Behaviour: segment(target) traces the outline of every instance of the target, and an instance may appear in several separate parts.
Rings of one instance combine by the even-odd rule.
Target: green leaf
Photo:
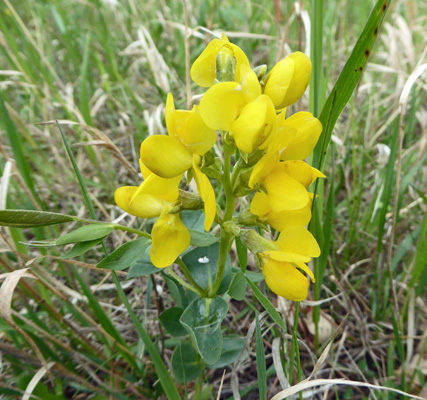
[[[162,312],[159,316],[160,321],[168,333],[169,333],[173,336],[186,336],[187,332],[180,322],[180,319],[184,310],[180,307],[171,307]]]
[[[160,269],[154,266],[151,262],[149,254],[151,246],[148,246],[145,250],[144,254],[140,258],[139,260],[130,267],[127,277],[129,279],[137,277],[150,275],[154,273],[159,271]]]
[[[228,293],[233,299],[240,301],[244,299],[246,295],[246,287],[247,285],[245,277],[243,273],[239,272],[240,273],[235,274],[231,283]]]
[[[172,277],[163,272],[162,273],[163,279],[164,279],[171,295],[176,304],[181,308],[186,308],[190,302],[190,301],[187,300],[186,294],[181,284]],[[188,293],[194,293],[192,292],[188,291],[190,292]]]
[[[71,243],[90,241],[106,237],[108,235],[114,230],[114,226],[110,224],[95,224],[83,226],[58,238],[57,245],[63,245]]]
[[[191,244],[192,246],[201,247],[206,247],[211,245],[217,242],[219,242],[219,237],[209,233],[205,232],[200,232],[195,230],[189,229],[190,234],[191,238]]]
[[[244,349],[245,342],[243,338],[239,337],[224,337],[223,342],[223,347],[221,355],[219,360],[215,363],[209,366],[210,368],[219,369],[223,368],[229,365],[234,362]]]
[[[247,270],[245,273],[245,276],[251,280],[251,282],[257,283],[263,281],[264,279],[263,274],[259,272],[251,271]]]
[[[219,296],[214,298],[200,298],[196,299],[187,307],[182,315],[180,320],[183,325],[191,337],[193,342],[197,347],[199,353],[205,362],[209,364],[215,364],[219,359],[221,354],[223,343],[221,328],[221,323],[228,311],[228,305],[226,301]]]
[[[187,210],[189,211],[183,211],[182,214],[182,221],[186,227],[190,230],[194,230],[200,232],[204,232],[204,218],[205,220],[204,214],[201,210],[195,211],[191,211]]]
[[[361,77],[370,55],[382,24],[387,10],[390,7],[391,1],[377,0],[377,1],[354,48],[323,107],[319,119],[323,126],[322,134],[314,152],[313,166],[319,169],[322,169],[323,164],[328,146],[330,142],[333,129],[337,120],[355,89]]]
[[[254,283],[247,277],[246,276],[247,282],[251,288],[255,296],[260,302],[271,317],[275,323],[276,322],[284,331],[284,332],[288,332],[287,331],[286,327],[279,313],[272,304],[270,300],[262,294],[262,293]]]
[[[243,273],[246,271],[247,266],[248,254],[248,250],[244,244],[242,242],[239,237],[236,237],[235,239],[237,254],[239,262],[239,264]]]
[[[0,226],[8,226],[22,228],[40,227],[79,220],[77,217],[56,213],[28,210],[9,210],[0,210]]]
[[[267,385],[266,368],[266,364],[264,347],[259,320],[258,318],[258,314],[256,314],[256,352],[257,372],[259,395],[260,400],[267,400]]]
[[[172,356],[171,363],[172,370],[176,379],[178,383],[186,383],[190,381],[195,380],[200,374],[202,369],[200,364],[198,355],[196,351],[190,343],[185,343],[178,345]]]
[[[195,248],[183,256],[182,259],[190,272],[191,275],[198,285],[204,290],[209,291],[211,288],[215,279],[218,265],[219,249],[219,243],[216,243],[208,247]],[[219,289],[218,294],[222,294],[228,289],[231,279],[231,264],[228,256],[227,259],[222,282]]]
[[[85,253],[98,244],[102,242],[103,238],[99,238],[101,239],[96,239],[94,240],[76,243],[70,251],[59,257],[62,259],[69,259],[77,257]]]
[[[129,267],[137,262],[144,254],[144,253],[151,241],[145,237],[141,237],[130,242],[124,244],[118,248],[112,253],[97,264],[97,268],[101,268],[115,270],[123,270]]]

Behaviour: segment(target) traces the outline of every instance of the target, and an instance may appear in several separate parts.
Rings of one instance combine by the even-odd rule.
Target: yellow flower
[[[245,65],[241,65],[241,82],[222,82],[210,88],[203,97],[200,103],[200,114],[207,126],[213,129],[218,130],[229,131],[234,138],[237,147],[242,151],[249,154],[257,148],[263,149],[267,147],[275,127],[276,119],[275,108],[269,97],[261,94],[261,87],[255,73]]]
[[[325,177],[321,172],[305,163],[304,161],[298,160],[279,162],[279,152],[272,152],[274,153],[264,155],[255,166],[251,174],[249,182],[249,186],[253,188],[257,184],[265,190],[272,212],[277,213],[287,211],[300,210],[308,205],[310,198],[306,188],[315,181],[318,177]]]
[[[118,188],[115,192],[115,201],[120,208],[132,215],[142,218],[153,218],[159,216],[163,209],[174,204],[178,198],[179,194],[178,186],[182,177],[182,174],[171,179],[162,178],[152,173],[141,163],[141,169],[144,179],[143,183],[139,187],[133,186],[126,186]]]
[[[236,59],[236,73],[235,80],[240,82],[240,66],[243,64],[249,66],[249,62],[244,52],[236,45],[230,43],[227,37],[223,34],[221,39],[213,39],[203,51],[199,57],[195,61],[191,69],[191,77],[196,84],[202,87],[209,87],[213,85],[216,77],[216,59],[218,54],[227,54]]]
[[[168,94],[165,117],[169,136],[161,135],[154,135],[149,137],[141,144],[140,155],[142,162],[155,174],[164,178],[171,178],[182,174],[192,167],[193,159],[193,154],[203,155],[212,148],[216,140],[216,134],[214,130],[207,127],[203,121],[196,105],[191,111],[179,110],[175,109],[172,95]]]
[[[277,127],[274,138],[269,147],[269,151],[279,151],[281,160],[302,160],[308,157],[312,152],[317,142],[322,131],[322,123],[309,112],[297,112],[290,117],[285,119],[286,110],[277,116]]]
[[[149,137],[141,144],[140,155],[142,162],[151,171],[163,178],[171,178],[182,175],[185,171],[192,169],[199,193],[205,204],[205,229],[209,230],[212,225],[216,211],[216,202],[214,190],[207,176],[200,171],[201,161],[201,156],[212,148],[216,140],[216,134],[214,130],[206,126],[201,117],[196,106],[191,111],[175,110],[173,98],[169,93],[166,105],[166,123],[169,135],[154,135]]]
[[[298,101],[305,91],[309,83],[311,72],[311,61],[306,55],[300,52],[295,52],[275,65],[265,79],[264,93],[270,97],[276,109],[280,110]]]
[[[170,266],[180,254],[186,250],[190,244],[191,238],[188,230],[181,220],[179,214],[168,214],[169,208],[165,208],[154,225],[151,233],[152,239],[152,245],[150,251],[150,258],[152,263],[158,268],[162,268]]]
[[[204,208],[205,218],[204,227],[207,232],[212,225],[216,214],[216,198],[214,190],[210,182],[208,177],[200,170],[201,161],[201,157],[196,154],[193,157],[193,169],[192,169],[196,183],[198,192],[204,203]]]
[[[312,203],[310,200],[305,207],[297,210],[287,210],[276,213],[272,211],[267,194],[263,192],[257,192],[251,201],[250,208],[251,213],[257,215],[259,220],[270,225],[279,232],[281,232],[286,228],[292,226],[306,226],[309,222],[311,218],[311,209]],[[311,197],[311,192],[307,194]]]
[[[261,261],[262,271],[267,284],[272,291],[280,296],[293,301],[302,301],[307,297],[309,284],[308,279],[299,270],[306,272],[310,277],[313,282],[315,281],[313,273],[305,263],[309,261],[312,257],[318,257],[320,254],[320,250],[315,239],[309,231],[302,227],[287,227],[279,236],[278,240],[274,243],[280,250],[278,251],[270,250],[259,253],[258,255]]]

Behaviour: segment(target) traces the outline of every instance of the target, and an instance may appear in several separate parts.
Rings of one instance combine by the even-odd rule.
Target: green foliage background
[[[418,63],[425,63],[427,3],[409,0],[392,2],[356,89],[334,127],[323,170],[329,179],[317,188],[317,215],[311,227],[324,250],[316,266],[319,278],[313,294],[317,300],[329,299],[313,310],[313,303],[301,304],[299,337],[307,346],[300,346],[302,379],[310,374],[314,365],[311,355],[319,356],[327,340],[334,340],[326,366],[317,375],[324,378],[342,377],[394,387],[422,396],[425,390],[427,247],[426,77],[424,73],[412,87],[404,114],[400,115],[399,98],[406,81]],[[168,90],[174,94],[178,108],[186,107],[185,30],[182,2],[173,1],[98,0],[69,1],[0,0],[0,152],[1,194],[7,190],[7,199],[1,208],[46,210],[109,222],[122,215],[112,198],[118,186],[138,184],[138,149],[147,134],[164,132],[163,110]],[[34,241],[48,240],[80,226],[72,224],[22,230],[2,229],[0,273],[17,270],[29,261],[38,281],[23,279],[13,294],[14,323],[30,337],[30,342],[0,318],[0,394],[7,398],[19,398],[41,365],[31,342],[31,338],[47,361],[56,362],[32,392],[40,398],[161,398],[165,389],[155,382],[162,372],[153,367],[152,351],[123,306],[126,297],[169,368],[178,360],[193,363],[171,355],[177,341],[158,324],[159,303],[167,308],[177,306],[175,283],[158,275],[125,281],[122,273],[116,273],[126,291],[117,293],[107,272],[93,269],[104,256],[100,245],[78,257],[75,265],[54,259],[66,252],[62,247],[36,247]],[[271,67],[280,53],[311,48],[316,70],[308,95],[292,111],[309,109],[318,115],[353,49],[374,5],[372,1],[271,1],[264,4],[254,1],[187,1],[189,29],[199,27],[189,40],[192,62],[210,39],[204,28],[227,32],[230,40],[242,47],[254,65],[265,63]],[[268,292],[253,286],[242,303],[231,302],[226,334],[245,334],[252,324],[256,336],[247,362],[227,368],[239,377],[242,398],[259,398],[255,356],[262,371],[262,338],[267,362],[265,377],[269,397],[281,390],[270,344],[281,335],[271,319],[260,318],[255,327],[255,310],[262,311],[259,294]],[[216,398],[222,374],[215,371],[198,379],[199,386],[176,384],[182,398],[195,393],[197,398]],[[59,120],[97,215],[91,215],[58,129],[53,120]],[[328,398],[368,398],[368,390],[352,387],[329,389]],[[128,232],[116,231],[103,242],[109,252],[133,238]],[[293,323],[289,306],[270,297],[283,314],[290,333]],[[289,371],[288,346],[285,340],[279,365]],[[221,398],[230,398],[233,389],[227,374]],[[130,216],[120,223],[144,229]],[[400,398],[392,393],[377,391],[376,398]],[[345,317],[345,328],[334,338],[335,330]],[[304,13],[296,16],[296,3]],[[202,93],[193,86],[193,96]]]

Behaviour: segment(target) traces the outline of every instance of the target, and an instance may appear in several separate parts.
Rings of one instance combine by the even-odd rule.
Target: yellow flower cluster
[[[286,108],[298,101],[308,87],[311,71],[311,63],[307,56],[300,52],[293,53],[275,65],[265,77],[266,66],[252,69],[244,52],[223,35],[221,39],[212,40],[191,67],[191,78],[199,86],[208,88],[199,105],[190,110],[175,110],[172,94],[168,95],[165,114],[168,135],[149,136],[141,145],[140,160],[144,182],[138,187],[120,187],[115,194],[116,203],[129,214],[144,218],[159,217],[152,229],[152,245],[150,256],[154,265],[161,268],[170,265],[190,245],[190,236],[174,206],[179,203],[179,184],[184,174],[195,179],[198,192],[204,204],[205,227],[207,231],[211,228],[217,211],[215,193],[209,178],[202,172],[207,157],[216,142],[218,130],[223,141],[238,148],[240,155],[240,167],[250,172],[248,181],[232,179],[232,196],[238,196],[242,193],[256,192],[250,204],[250,211],[260,222],[269,224],[280,233],[278,239],[263,248],[246,241],[248,248],[258,256],[266,282],[272,291],[286,298],[298,301],[307,297],[308,281],[300,269],[314,280],[314,276],[306,264],[313,257],[319,256],[320,251],[315,239],[305,227],[311,218],[312,194],[306,190],[316,179],[325,175],[303,161],[312,153],[322,130],[321,123],[308,112],[297,112],[286,119]],[[224,224],[226,218],[217,218]],[[238,163],[233,167],[238,173]]]

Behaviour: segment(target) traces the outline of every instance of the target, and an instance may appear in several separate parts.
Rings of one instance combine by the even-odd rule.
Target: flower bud
[[[270,240],[263,237],[253,230],[245,229],[240,229],[240,238],[242,242],[251,252],[255,254],[270,250],[272,251],[276,251],[280,250],[278,246],[276,246],[274,242]]]

